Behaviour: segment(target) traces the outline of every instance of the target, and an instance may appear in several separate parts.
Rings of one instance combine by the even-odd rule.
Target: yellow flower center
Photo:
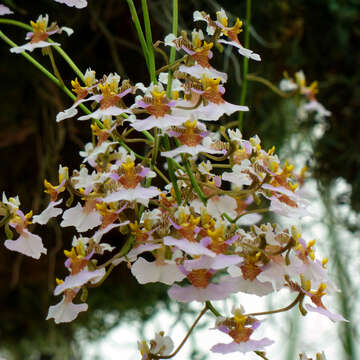
[[[105,82],[105,84],[99,84],[99,88],[101,92],[104,97],[111,97],[117,95],[118,91],[118,84],[116,80],[114,80],[110,82]]]
[[[34,21],[30,21],[30,25],[32,26],[34,34],[35,33],[41,33],[46,32],[47,24],[46,18],[42,19],[40,19],[35,22]]]
[[[217,92],[219,91],[218,88],[219,85],[221,80],[220,78],[212,79],[213,78],[208,78],[205,76],[203,76],[202,81],[204,90],[206,91]]]
[[[154,104],[159,105],[161,105],[165,96],[165,91],[159,91],[156,89],[154,89],[151,93],[153,98]]]

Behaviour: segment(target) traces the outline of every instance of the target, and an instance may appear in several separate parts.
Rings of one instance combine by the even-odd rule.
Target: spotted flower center
[[[192,56],[194,60],[196,60],[199,65],[205,68],[210,68],[209,60],[209,56],[210,50],[213,46],[213,43],[207,44],[205,41],[204,44],[202,47],[198,48],[195,49],[195,53]]]
[[[136,188],[139,183],[141,182],[142,178],[138,173],[140,169],[135,168],[135,165],[133,161],[127,161],[122,164],[122,169],[123,175],[120,177],[119,182],[123,187],[127,189]]]
[[[85,257],[85,252],[84,248],[81,243],[75,247],[72,248],[71,251],[64,250],[64,252],[65,256],[69,258],[70,262],[71,274],[74,275],[78,274],[83,268],[87,265],[88,261]]]
[[[184,130],[178,138],[181,143],[188,146],[195,146],[200,144],[203,138],[198,132],[196,126],[197,122],[196,120],[192,121],[189,120],[185,122],[185,128]]]
[[[253,331],[251,328],[245,327],[239,327],[241,328],[236,328],[230,331],[229,334],[234,340],[236,343],[247,342],[249,339]]]
[[[88,91],[87,88],[83,87],[79,84],[77,77],[76,79],[71,81],[71,84],[73,88],[72,91],[77,94],[76,102],[77,101],[83,99],[88,95]]]
[[[156,90],[155,90],[151,92],[152,96],[152,102],[146,109],[146,111],[157,118],[162,117],[169,113],[170,111],[170,106],[168,105],[168,101],[165,94],[165,90],[160,92]]]
[[[212,276],[212,274],[206,269],[197,269],[199,270],[194,270],[187,275],[188,278],[194,287],[202,288],[206,288],[208,285]]]
[[[218,254],[223,253],[226,251],[229,245],[225,242],[224,226],[222,226],[217,229],[213,231],[209,230],[208,231],[208,235],[209,235],[211,239],[211,243],[209,244],[209,248],[213,251]]]
[[[204,91],[202,94],[203,97],[209,101],[216,104],[224,103],[225,102],[222,97],[221,93],[219,91],[219,84],[221,79],[220,78],[214,79],[204,77],[202,80]]]
[[[100,108],[103,109],[109,108],[109,107],[117,105],[119,101],[118,92],[118,81],[114,80],[110,82],[106,82],[104,85],[100,84],[99,83],[99,88],[103,96],[102,100],[100,102]]]
[[[36,22],[30,21],[30,23],[33,29],[33,35],[32,35],[30,43],[36,43],[42,41],[46,41],[50,35],[46,33],[47,23],[47,21],[43,20],[39,20]]]

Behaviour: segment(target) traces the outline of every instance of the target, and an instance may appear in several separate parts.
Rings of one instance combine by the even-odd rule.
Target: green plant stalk
[[[172,160],[173,159],[168,158],[166,159],[168,167],[169,175],[169,176],[175,192],[175,196],[178,204],[179,206],[181,203],[181,194],[177,183],[177,179],[175,173],[174,164]],[[170,144],[169,139],[167,134],[163,137],[163,141],[166,151],[170,150]]]
[[[246,314],[243,315],[246,316],[253,317],[257,316],[268,315],[287,311],[294,307],[295,307],[295,305],[299,303],[301,304],[305,296],[305,294],[300,292],[293,302],[292,302],[287,306],[279,309],[266,311],[262,312],[257,312]]]
[[[189,161],[182,153],[181,157],[182,157],[185,168],[186,171],[189,177],[191,183],[195,191],[198,195],[205,206],[206,206],[207,202],[206,196],[205,196],[198,183],[191,169]]]
[[[156,163],[157,158],[158,154],[159,147],[160,135],[157,128],[155,128],[154,133],[153,151],[151,162],[151,166],[153,167]]]
[[[47,52],[50,59],[54,74],[55,74],[61,85],[62,87],[64,84],[64,82],[61,76],[55,61],[53,53],[51,48],[50,45],[47,49]]]
[[[145,206],[142,204],[140,207],[138,214],[138,221],[140,222],[142,215],[145,209]],[[151,185],[152,179],[153,178],[146,178],[145,182],[144,187],[147,188]],[[153,169],[153,165],[150,165],[150,168]]]
[[[213,306],[210,301],[206,301],[206,306],[215,316],[220,317],[221,315]]]
[[[133,0],[127,0],[127,1],[132,18],[134,24],[137,32],[140,43],[146,62],[150,75],[151,73],[149,59],[149,54],[148,49],[144,35],[141,26],[136,10]]]
[[[173,0],[173,15],[172,32],[175,36],[176,37],[177,36],[178,28],[178,0]],[[167,97],[171,98],[171,90],[172,86],[173,74],[171,70],[168,73],[167,93]],[[173,64],[175,62],[176,54],[176,48],[171,46],[170,53],[169,65]]]
[[[157,83],[156,76],[156,71],[155,60],[153,44],[151,28],[150,18],[148,9],[147,0],[142,0],[142,6],[143,14],[145,29],[145,34],[147,46],[149,63],[150,80],[155,84]]]
[[[244,44],[245,48],[249,48],[250,35],[249,32],[251,20],[251,0],[247,0],[246,3],[246,12],[245,29],[244,33],[245,39]],[[242,85],[240,101],[240,105],[244,105],[245,103],[246,96],[247,90],[247,82],[248,64],[249,60],[246,56],[243,59],[243,81]],[[241,111],[239,114],[238,121],[238,127],[241,132],[243,125],[244,112]]]
[[[72,69],[76,75],[80,78],[83,83],[85,84],[85,78],[82,72],[76,65],[72,60],[62,48],[58,46],[53,46],[58,53],[59,53]],[[49,39],[50,44],[54,40]]]
[[[174,163],[173,159],[167,158],[166,161],[167,161],[169,176],[172,183],[175,194],[176,200],[179,206],[181,203],[181,193],[177,183],[177,179],[175,174]],[[173,0],[173,15],[172,30],[176,37],[178,25],[178,0]],[[170,70],[168,73],[167,94],[167,98],[171,98],[172,74]],[[171,48],[170,52],[170,56],[169,65],[173,64],[175,60],[176,54],[176,48]],[[166,150],[169,151],[171,147],[170,148],[170,143],[167,133],[163,137],[163,142]]]
[[[253,81],[261,83],[266,86],[270,89],[275,93],[280,96],[284,98],[288,98],[294,95],[294,92],[289,92],[287,93],[283,92],[280,90],[272,83],[268,80],[259,76],[258,76],[251,74],[247,74],[246,79],[247,77],[247,80]]]
[[[201,317],[205,314],[208,309],[207,305],[205,305],[205,306],[198,316],[197,317],[187,333],[183,340],[180,344],[176,349],[177,350],[173,351],[170,355],[158,355],[150,353],[149,354],[149,359],[168,359],[172,358],[180,351],[182,347],[186,342],[189,337],[199,321],[200,321]]]
[[[84,82],[84,76],[82,72],[81,71],[67,54],[61,47],[57,46],[53,46],[55,49],[64,59],[73,70],[78,77]],[[17,26],[26,30],[31,31],[33,30],[31,26],[19,21],[8,19],[0,19],[0,23]],[[55,42],[54,41],[50,39],[47,40],[51,43]]]
[[[133,242],[134,242],[134,236],[132,235],[130,235],[128,239],[127,239],[125,243],[122,247],[120,251],[110,259],[104,263],[96,267],[98,269],[104,268],[110,265],[112,265],[113,261],[123,256],[124,256],[131,250]]]

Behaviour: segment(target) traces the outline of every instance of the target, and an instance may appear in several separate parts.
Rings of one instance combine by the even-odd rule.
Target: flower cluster
[[[305,168],[297,173],[292,164],[281,163],[273,148],[264,150],[257,135],[245,140],[238,129],[224,128],[215,132],[217,121],[238,111],[249,111],[248,107],[227,103],[225,87],[228,76],[211,65],[214,48],[225,45],[234,47],[240,55],[259,62],[260,56],[240,43],[238,36],[242,29],[242,23],[238,18],[231,27],[225,12],[221,9],[213,20],[209,14],[195,11],[194,21],[206,24],[206,30],[194,29],[189,36],[185,31],[178,37],[174,34],[167,35],[163,44],[179,51],[183,57],[174,64],[169,64],[147,87],[142,83],[134,84],[113,72],[98,79],[94,70],[87,69],[81,84],[77,78],[71,82],[76,98],[72,106],[56,115],[57,123],[78,115],[78,107],[92,101],[92,110],[76,119],[91,120],[92,139],[79,154],[82,159],[80,167],[72,171],[60,165],[58,184],[52,184],[45,179],[45,192],[51,197],[47,208],[34,217],[31,212],[25,215],[19,208],[19,199],[3,197],[0,210],[9,239],[4,242],[6,247],[37,259],[46,251],[39,236],[33,234],[27,229],[31,222],[44,225],[52,218],[61,216],[60,227],[73,227],[76,232],[70,249],[64,251],[66,268],[69,274],[63,279],[58,279],[53,295],[63,297],[59,303],[50,307],[47,319],[53,318],[58,323],[71,321],[89,307],[85,302],[88,287],[99,286],[117,265],[127,263],[133,275],[140,284],[159,282],[169,286],[168,295],[178,302],[205,302],[205,311],[213,309],[210,300],[223,300],[239,292],[263,296],[285,288],[296,295],[293,305],[298,305],[303,315],[308,311],[316,312],[334,321],[344,321],[343,317],[328,310],[323,301],[324,295],[338,291],[326,272],[327,259],[320,259],[315,252],[315,241],[303,239],[298,224],[288,228],[268,223],[261,224],[262,214],[269,212],[295,220],[311,214],[308,201],[301,194]],[[231,317],[217,316],[215,328],[231,337],[232,343],[214,345],[211,350],[218,353],[261,351],[274,342],[267,338],[255,340],[251,337],[261,323],[253,314],[245,314],[241,306],[234,309]],[[49,36],[61,30],[55,24],[49,27],[46,15],[31,23],[34,31],[27,35],[31,43],[10,50],[16,52],[59,44],[47,41]],[[171,354],[173,342],[161,332],[150,343],[138,342],[143,359],[159,358]],[[283,91],[299,91],[309,99],[306,110],[321,113],[314,96],[317,87],[313,84],[307,87],[302,73],[297,73],[295,82],[289,78],[281,82]],[[121,250],[117,249],[101,239],[108,232],[129,234]],[[134,152],[129,145],[134,142],[143,142],[148,150],[145,155]],[[86,6],[86,1],[56,1],[80,8]],[[18,240],[11,240],[9,226],[19,234]],[[110,260],[103,260],[104,253],[113,254]],[[66,202],[67,210],[59,207]]]
[[[303,120],[307,118],[310,113],[315,113],[315,119],[320,121],[327,117],[331,115],[331,112],[324,107],[321,103],[317,101],[315,96],[318,92],[318,83],[315,81],[308,85],[306,83],[306,79],[303,70],[295,73],[294,79],[292,78],[286,73],[284,79],[281,80],[280,85],[280,90],[287,92],[292,92],[297,94],[301,96],[302,100],[298,108],[298,118]]]

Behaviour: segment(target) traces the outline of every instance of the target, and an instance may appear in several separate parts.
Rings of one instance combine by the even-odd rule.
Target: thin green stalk
[[[196,193],[197,193],[201,200],[204,204],[205,205],[207,204],[207,200],[205,195],[197,182],[197,181],[190,166],[189,160],[184,156],[182,155],[183,162],[185,166],[185,169],[188,175],[192,185]]]
[[[156,79],[156,73],[155,60],[152,36],[150,18],[148,9],[147,0],[142,0],[142,6],[143,14],[145,29],[145,34],[147,46],[149,63],[150,78],[152,82],[156,84],[157,80]]]
[[[168,184],[172,183],[171,182],[165,175],[164,173],[159,170],[156,166],[153,166],[153,170]]]
[[[153,143],[153,152],[151,162],[151,166],[154,166],[156,163],[157,158],[158,154],[159,146],[160,135],[157,128],[155,128],[154,133],[154,137],[155,141]]]
[[[149,72],[150,73],[151,73],[150,69],[149,56],[148,48],[146,42],[141,26],[136,10],[133,0],[127,0],[127,1],[132,18],[132,20],[135,26],[138,36],[140,43],[146,62]]]
[[[47,51],[48,54],[50,59],[53,70],[62,87],[64,84],[64,82],[57,67],[52,50],[50,46],[46,49],[44,49],[45,53]]]
[[[246,76],[247,80],[253,81],[261,83],[266,86],[270,89],[275,93],[280,96],[284,98],[288,98],[294,95],[294,92],[289,92],[287,93],[283,92],[280,90],[273,84],[268,80],[259,76],[253,75],[254,74],[249,74]]]
[[[110,259],[104,263],[98,266],[97,265],[97,269],[105,268],[110,265],[112,265],[115,260],[120,258],[120,257],[124,256],[131,250],[133,242],[134,242],[134,236],[132,235],[130,235],[128,239],[127,239],[125,243],[122,247],[120,251]]]
[[[251,20],[251,0],[247,0],[246,3],[246,12],[245,29],[244,33],[245,39],[244,44],[245,48],[249,48],[250,35],[249,32]],[[244,105],[247,91],[247,83],[248,63],[249,59],[248,58],[244,56],[243,61],[243,81],[242,85],[240,101],[240,105]],[[239,114],[238,121],[238,127],[241,132],[243,126],[243,122],[244,112],[240,112]]]
[[[173,0],[173,14],[172,33],[176,36],[177,36],[178,28],[178,0]],[[171,98],[171,93],[173,74],[171,70],[168,73],[167,93],[167,97]],[[175,47],[171,47],[170,54],[169,65],[173,64],[175,62],[176,54],[176,49]]]
[[[176,178],[174,166],[173,159],[167,158],[166,161],[167,161],[169,176],[175,192],[175,196],[178,204],[179,206],[181,203],[181,195],[177,182],[177,178]],[[170,144],[169,139],[167,133],[163,138],[164,145],[166,150],[170,150]]]
[[[58,46],[53,46],[58,53],[59,53],[72,69],[76,75],[80,78],[83,83],[85,83],[85,78],[82,72],[76,65],[72,60],[62,48]],[[52,42],[54,41],[50,39],[47,41]]]
[[[293,302],[292,302],[287,306],[279,309],[266,311],[262,312],[258,312],[246,314],[243,316],[253,317],[257,316],[268,315],[287,311],[294,307],[295,307],[295,305],[302,302],[305,295],[303,295],[305,294],[300,292]]]
[[[20,27],[28,31],[33,31],[32,27],[29,25],[19,21],[10,19],[0,19],[0,23],[12,25]]]
[[[142,133],[146,138],[152,142],[154,142],[154,138],[147,130],[143,130],[145,131],[142,131]]]
[[[220,317],[221,315],[213,306],[210,301],[206,301],[206,306],[215,316]]]
[[[145,209],[145,206],[142,204],[140,207],[138,214],[138,221],[140,222],[142,215]],[[146,188],[150,187],[152,180],[152,178],[146,178],[146,180],[144,186]],[[150,165],[150,168],[153,169],[153,165]]]
[[[170,180],[171,180],[175,194],[176,200],[179,206],[181,203],[181,193],[179,189],[175,172],[173,159],[167,158],[166,160],[167,162]],[[177,34],[178,22],[178,0],[173,0],[173,16],[172,31],[176,37]],[[172,73],[170,70],[168,73],[167,94],[167,98],[171,98],[172,77]],[[176,52],[176,48],[171,48],[170,52],[169,67],[175,62]],[[166,150],[169,151],[170,149],[170,142],[167,134],[165,134],[163,138],[163,142]]]
[[[168,359],[172,358],[180,351],[182,347],[186,342],[189,337],[197,324],[200,320],[203,315],[205,314],[208,309],[207,305],[206,304],[204,308],[197,317],[186,335],[183,340],[173,353],[172,353],[169,355],[158,355],[150,353],[149,354],[149,358],[152,359]]]

